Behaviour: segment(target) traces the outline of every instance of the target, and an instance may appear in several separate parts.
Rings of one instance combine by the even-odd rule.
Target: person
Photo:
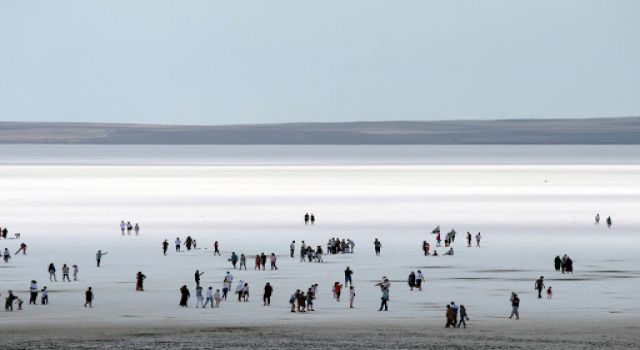
[[[315,254],[316,258],[316,262],[321,263],[323,262],[323,250],[321,246],[317,246],[317,248]]]
[[[544,281],[544,276],[540,276],[540,278],[536,280],[535,284],[535,288],[538,292],[538,297],[539,299],[542,298],[541,294],[543,289],[545,288]]]
[[[518,318],[519,320],[519,314],[518,310],[519,308],[520,300],[518,296],[515,292],[512,292],[512,295],[510,299],[512,307],[512,311],[510,316],[509,319],[511,319],[515,314],[517,320]]]
[[[345,280],[345,287],[348,285],[352,285],[352,276],[353,272],[350,268],[348,266],[344,272]]]
[[[181,250],[181,241],[179,237],[178,236],[175,240],[175,248],[176,252],[180,252]]]
[[[611,228],[612,224],[612,220],[610,216],[608,216],[606,221],[608,228]]]
[[[16,301],[18,309],[18,310],[22,310],[23,302],[23,300],[21,298],[17,297]]]
[[[78,273],[79,273],[79,269],[76,263],[72,266],[73,272],[74,281],[77,281]]]
[[[187,238],[185,240],[185,245],[187,249],[187,251],[190,251],[193,243],[193,238],[191,236],[187,236]]]
[[[573,262],[571,258],[569,257],[568,256],[565,262],[565,272],[568,273],[573,273]]]
[[[100,250],[98,250],[97,254],[96,252],[96,257],[97,267],[100,267],[101,260],[103,256],[108,254],[108,252],[103,252]]]
[[[202,293],[203,289],[202,287],[198,285],[196,288],[196,308],[199,308],[200,306],[204,307],[204,298]]]
[[[8,311],[12,312],[13,310],[13,306],[14,302],[17,297],[13,294],[12,290],[9,290],[8,292],[8,296],[6,297],[5,306],[5,310]]]
[[[146,275],[144,275],[140,270],[136,275],[136,291],[144,291],[143,285],[143,281],[146,279]]]
[[[271,270],[278,270],[278,267],[276,265],[277,258],[275,254],[273,253],[271,253],[270,258],[270,262]]]
[[[261,259],[259,254],[256,254],[254,260],[254,270],[260,270],[261,268]]]
[[[134,227],[134,231],[136,236],[139,235],[140,227],[138,223],[135,223]]]
[[[295,313],[297,296],[300,291],[299,288],[297,291],[292,294],[289,300],[289,301],[291,308],[291,312]]]
[[[33,304],[34,305],[38,304],[36,302],[39,290],[37,283],[35,280],[32,280],[30,286],[30,296],[29,305]]]
[[[18,251],[16,251],[14,255],[18,255],[21,251],[23,254],[24,255],[26,255],[26,252],[27,246],[24,242],[20,244]]]
[[[188,307],[188,300],[190,297],[190,293],[188,287],[185,285],[183,285],[180,289],[181,296],[179,304],[182,307]]]
[[[479,231],[476,235],[476,247],[480,247],[481,235],[481,234]]]
[[[133,228],[132,223],[131,225],[130,221],[127,221],[126,225],[127,235],[130,235]]]
[[[290,247],[290,255],[292,259],[294,257],[295,247],[295,240],[291,242]]]
[[[441,230],[439,225],[437,226],[436,227],[434,230],[433,229],[431,233],[434,234],[440,233],[440,229]]]
[[[551,299],[552,297],[553,291],[552,293],[552,288],[550,285],[547,289],[547,299]]]
[[[437,250],[434,250],[434,252],[432,256],[435,256],[433,257],[438,256],[438,254]]]
[[[416,275],[415,278],[415,287],[420,291],[422,291],[422,283],[424,279],[424,277],[421,271],[422,270],[418,270]]]
[[[562,257],[561,261],[560,270],[561,268],[561,273],[564,274],[566,269],[566,264],[568,257],[566,254]]]
[[[236,269],[238,258],[238,257],[235,252],[232,252],[230,260],[232,264],[234,269]]]
[[[64,283],[66,277],[66,279],[69,283],[70,281],[69,274],[70,270],[67,264],[63,264],[62,271],[62,279]]]
[[[297,299],[298,312],[306,312],[306,296],[304,292],[300,291],[298,295],[298,301]]]
[[[471,233],[468,231],[467,230],[467,235],[466,235],[468,247],[471,247],[472,237]]]
[[[48,291],[46,286],[44,286],[41,291],[41,305],[45,305],[49,304],[48,295]]]
[[[123,220],[122,219],[120,225],[120,229],[121,231],[123,236],[124,236],[126,227],[125,221]]]
[[[94,294],[92,290],[92,287],[88,287],[88,288],[85,292],[85,302],[84,307],[86,308],[88,304],[91,309],[92,307],[92,303],[94,299]]]
[[[249,287],[248,283],[244,283],[243,290],[242,289],[242,294],[244,302],[248,302],[249,300]]]
[[[306,296],[306,311],[315,311],[313,305],[314,296],[312,287],[309,287]]]
[[[218,255],[219,256],[221,255],[219,249],[219,243],[220,242],[216,241],[214,243],[214,255]]]
[[[560,271],[561,265],[562,265],[562,261],[560,257],[558,256],[556,256],[554,260],[554,266],[556,271]]]
[[[246,271],[247,268],[246,265],[246,257],[244,253],[241,253],[239,261],[240,261],[239,268],[241,271],[242,269],[243,265]]]
[[[446,323],[445,328],[455,327],[453,310],[452,310],[450,305],[446,305],[446,315],[445,313],[446,319]]]
[[[454,316],[453,323],[454,328],[457,323],[458,319],[458,314],[459,308],[455,303],[453,300],[450,304],[450,306]]]
[[[425,256],[430,255],[428,254],[429,250],[429,245],[427,241],[423,241],[422,245],[422,249],[424,253]]]
[[[5,248],[4,251],[3,259],[5,263],[8,263],[9,259],[11,258],[9,249],[7,248]]]
[[[453,247],[449,247],[450,249],[443,255],[452,255],[450,256],[454,255],[454,251]]]
[[[338,282],[335,282],[333,287],[334,297],[338,303],[340,300],[341,292],[343,285]]]
[[[269,282],[267,282],[264,288],[263,300],[264,306],[270,306],[271,296],[273,291],[273,287],[271,286]]]
[[[262,270],[264,270],[266,269],[266,265],[267,257],[263,251],[260,255]]]
[[[374,243],[374,247],[376,256],[379,256],[381,251],[381,246],[382,246],[380,241],[376,238],[375,237]]]
[[[462,324],[466,329],[466,321],[469,320],[465,306],[461,304],[459,310],[459,315],[460,319],[457,326],[459,329]]]
[[[48,268],[49,275],[50,279],[50,281],[56,281],[57,283],[57,279],[55,273],[56,272],[55,265],[52,263],[51,262]]]
[[[353,303],[354,305],[355,295],[355,288],[352,286],[350,286],[349,293],[349,306],[350,308],[354,308]]]
[[[315,216],[316,215],[312,214],[310,216],[310,221],[312,225],[315,223]]]
[[[600,219],[600,215],[598,212],[595,217],[595,225],[599,225]]]
[[[440,247],[441,245],[441,235],[439,231],[436,234],[436,247]]]
[[[165,239],[162,243],[162,247],[163,255],[167,256],[167,252],[169,244],[167,239]]]
[[[416,275],[414,271],[411,271],[411,272],[408,278],[407,282],[412,292],[416,285]]]
[[[383,289],[382,287],[381,303],[380,307],[378,311],[382,311],[384,306],[384,311],[388,311],[389,290],[389,288],[388,287],[384,287]]]
[[[204,309],[209,304],[213,309],[214,305],[214,301],[213,290],[211,286],[209,286],[206,293],[206,299],[204,304],[203,307]]]
[[[221,296],[219,288],[218,290],[217,288],[215,294],[214,292],[214,296],[215,306],[216,308],[220,306],[220,303],[222,299]]]
[[[196,270],[194,277],[196,285],[196,288],[200,286],[200,275],[201,277],[204,273],[205,272],[200,273],[199,270]]]
[[[309,213],[305,213],[304,217],[304,221],[305,225],[308,225],[309,221],[310,218]]]

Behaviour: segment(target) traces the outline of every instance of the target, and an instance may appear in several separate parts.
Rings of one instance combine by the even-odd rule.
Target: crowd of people
[[[554,267],[556,271],[562,271],[560,272],[564,274],[567,273],[573,273],[573,261],[566,253],[561,259],[559,255],[555,257],[554,262]]]

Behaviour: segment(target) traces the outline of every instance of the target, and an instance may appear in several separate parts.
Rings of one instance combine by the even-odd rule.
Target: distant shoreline
[[[622,117],[616,118],[568,119],[522,119],[474,121],[468,120],[438,121],[392,121],[370,122],[259,124],[248,125],[164,125],[142,124],[9,122],[0,122],[0,144],[85,144],[108,145],[631,145],[640,144],[640,117]]]

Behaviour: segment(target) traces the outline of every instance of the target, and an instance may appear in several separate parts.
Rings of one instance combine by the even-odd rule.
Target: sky
[[[67,0],[0,0],[0,121],[63,121],[179,124],[228,124],[344,121],[607,117],[640,115],[640,0],[569,1],[457,0],[427,1],[328,0],[316,1],[292,0],[221,1],[117,0],[101,1]]]

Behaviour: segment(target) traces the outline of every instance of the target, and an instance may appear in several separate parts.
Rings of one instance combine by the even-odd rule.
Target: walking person
[[[411,272],[408,278],[407,282],[410,288],[410,292],[411,290],[412,292],[416,285],[416,275],[414,271],[411,271]]]
[[[594,225],[598,226],[600,221],[600,215],[598,212],[595,217],[595,223]]]
[[[271,270],[278,270],[278,267],[276,265],[277,258],[275,254],[273,253],[271,253],[270,258],[270,264]]]
[[[136,291],[144,291],[143,285],[143,281],[146,279],[146,275],[144,275],[140,270],[136,275]]]
[[[350,286],[349,293],[349,306],[350,308],[354,308],[354,304],[355,296],[355,288],[352,286]]]
[[[420,291],[422,291],[422,284],[424,280],[424,277],[421,271],[422,270],[418,270],[415,277],[415,287]]]
[[[215,306],[216,308],[220,306],[220,303],[222,299],[219,288],[218,290],[217,288],[215,294],[214,292],[214,296]]]
[[[516,316],[516,319],[519,319],[519,314],[518,310],[519,308],[520,300],[518,296],[515,292],[512,292],[511,298],[510,298],[512,309],[511,315],[510,315],[509,319],[510,319],[514,316]]]
[[[465,327],[466,329],[466,321],[470,319],[469,318],[465,306],[461,304],[459,310],[460,319],[457,326],[459,329],[462,324],[464,329]]]
[[[310,221],[313,226],[315,223],[315,216],[316,215],[312,214],[310,216]]]
[[[344,272],[345,280],[345,287],[348,285],[352,285],[352,278],[353,272],[350,268],[348,266]]]
[[[481,235],[481,234],[479,231],[476,235],[476,247],[480,247]]]
[[[219,249],[219,243],[220,242],[216,241],[214,243],[214,256],[216,255],[220,256],[221,255]]]
[[[240,256],[240,262],[239,269],[242,270],[243,265],[246,271],[247,268],[246,265],[246,258],[245,254],[242,253]]]
[[[137,237],[139,235],[140,227],[138,223],[135,223],[134,228],[134,232]]]
[[[554,267],[556,271],[560,271],[562,264],[562,259],[558,256],[556,256],[554,260]]]
[[[9,263],[8,262],[11,257],[10,252],[8,248],[5,248],[4,250],[3,259],[5,263]]]
[[[452,310],[450,305],[446,305],[446,315],[445,313],[446,319],[446,323],[445,328],[455,327],[454,319],[454,315],[453,310]]]
[[[374,244],[374,248],[376,256],[379,256],[381,251],[381,247],[382,245],[380,241],[376,238],[375,237]]]
[[[48,305],[49,303],[48,294],[48,290],[46,286],[44,286],[41,290],[41,305]]]
[[[167,254],[167,252],[169,244],[167,239],[165,239],[162,243],[162,247],[163,255],[166,256]]]
[[[98,250],[97,254],[96,252],[96,257],[97,267],[100,267],[101,261],[101,260],[103,256],[108,254],[108,252],[103,252],[100,250]]]
[[[229,260],[232,264],[234,269],[236,269],[237,264],[238,260],[238,257],[235,252],[232,252],[231,256]]]
[[[88,304],[91,309],[92,307],[92,303],[94,299],[94,294],[92,290],[92,287],[88,287],[88,288],[85,292],[85,302],[84,307],[86,308]]]
[[[181,298],[180,299],[179,305],[182,307],[188,307],[188,300],[190,297],[190,293],[188,287],[185,285],[183,285],[180,289]]]
[[[310,217],[308,213],[307,212],[304,216],[304,222],[306,226],[307,224],[308,226],[309,222]]]
[[[204,307],[204,304],[203,289],[202,287],[198,285],[196,288],[196,308],[203,307]]]
[[[181,243],[182,245],[181,241],[179,237],[178,236],[175,240],[175,250],[176,252],[180,252],[181,250]]]
[[[131,225],[130,221],[127,221],[126,225],[127,235],[131,235],[131,232],[133,228],[132,223]]]
[[[48,268],[49,275],[50,281],[53,281],[57,282],[56,273],[55,275],[56,270],[55,265],[52,263],[51,262]]]
[[[388,311],[389,290],[389,288],[388,287],[384,287],[383,289],[382,287],[381,303],[380,307],[378,311],[382,311],[384,306],[384,311]]]
[[[206,298],[203,308],[207,308],[206,307],[209,303],[212,309],[214,306],[214,299],[213,290],[211,286],[209,286],[206,293]]]
[[[295,249],[295,240],[291,242],[290,247],[290,255],[292,259],[294,257]]]
[[[121,220],[120,227],[121,232],[124,237],[126,226],[125,221],[123,220]]]
[[[608,217],[607,217],[606,221],[608,228],[611,228],[612,224],[612,220],[610,216]]]
[[[466,236],[467,240],[467,246],[470,247],[471,247],[472,237],[471,233],[469,232],[468,231]]]
[[[273,287],[271,286],[269,282],[267,282],[264,288],[263,299],[264,306],[270,306],[271,296],[273,291]]]
[[[30,296],[29,305],[31,305],[31,304],[35,305],[38,303],[36,303],[39,290],[37,283],[35,280],[32,280],[30,286]]]

